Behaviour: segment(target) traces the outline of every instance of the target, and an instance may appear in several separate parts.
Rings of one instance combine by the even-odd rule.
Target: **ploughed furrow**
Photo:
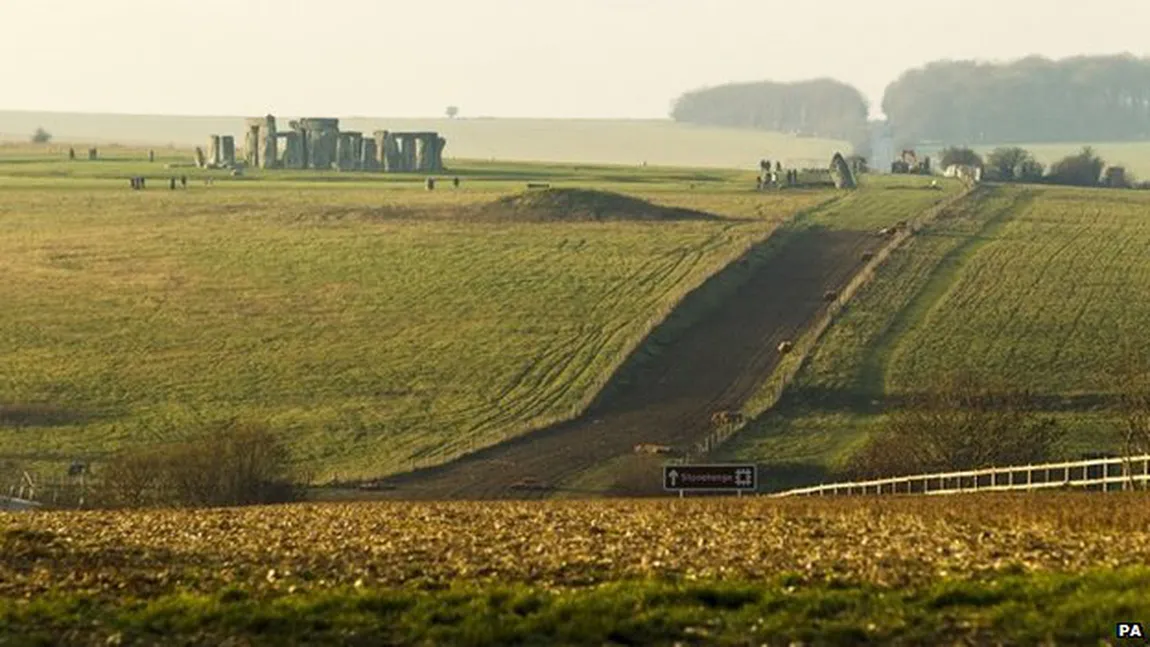
[[[558,483],[618,457],[631,454],[636,443],[653,443],[684,447],[700,440],[712,430],[711,415],[718,410],[737,410],[768,377],[780,358],[776,348],[781,341],[795,339],[828,306],[824,293],[841,289],[863,265],[863,252],[879,243],[865,232],[814,229],[796,233],[731,296],[639,368],[605,400],[577,419],[534,432],[440,466],[390,478],[389,497],[417,499],[488,498],[529,498],[546,495],[547,491],[523,488],[533,480],[545,485]]]

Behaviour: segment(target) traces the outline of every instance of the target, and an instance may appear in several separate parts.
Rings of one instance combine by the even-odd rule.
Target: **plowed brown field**
[[[511,487],[524,479],[536,479],[545,484],[560,484],[611,459],[629,455],[637,443],[655,443],[683,447],[702,439],[712,429],[710,417],[715,411],[739,408],[767,378],[779,359],[778,342],[794,339],[828,306],[822,297],[827,290],[840,290],[863,265],[862,252],[877,244],[869,232],[814,229],[795,234],[728,299],[644,365],[630,381],[579,418],[476,453],[449,464],[394,477],[389,496],[412,499],[489,498],[537,498],[555,490],[524,490]],[[639,488],[617,484],[598,493],[631,495],[658,491],[658,460],[648,460],[643,467],[650,475]]]

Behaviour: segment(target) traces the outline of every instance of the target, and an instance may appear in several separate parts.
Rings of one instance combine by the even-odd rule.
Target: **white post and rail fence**
[[[1145,489],[1150,478],[1150,455],[1103,458],[1035,465],[1000,467],[904,476],[864,481],[832,483],[789,490],[768,495],[772,497],[873,495],[892,494],[916,494],[935,495],[1000,491],[1029,491],[1064,488],[1103,491]]]

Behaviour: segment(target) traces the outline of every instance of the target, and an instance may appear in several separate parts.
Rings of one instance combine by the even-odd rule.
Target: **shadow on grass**
[[[779,405],[801,407],[809,411],[875,414],[888,410],[904,408],[918,396],[926,392],[913,392],[901,394],[877,394],[857,389],[845,389],[806,386],[793,388]],[[1113,394],[1095,392],[1072,394],[1032,394],[1027,396],[1027,401],[1034,410],[1040,412],[1084,412],[1110,410],[1120,405],[1118,397]],[[987,397],[997,400],[1005,397],[1005,393],[991,393]]]
[[[78,409],[70,409],[56,405],[39,403],[0,403],[0,426],[31,427],[46,427],[70,425],[96,421],[100,416]]]

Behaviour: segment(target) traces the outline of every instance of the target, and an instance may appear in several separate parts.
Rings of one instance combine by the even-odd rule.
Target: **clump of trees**
[[[969,147],[948,147],[941,152],[941,169],[954,165],[968,165],[983,168],[983,178],[989,181],[1039,183],[1089,187],[1105,186],[1115,188],[1130,188],[1133,184],[1132,179],[1123,167],[1110,166],[1089,146],[1052,164],[1048,170],[1027,150],[1014,146],[1005,146],[994,149],[987,155],[985,161]]]
[[[52,135],[42,127],[38,127],[30,138],[33,143],[47,143],[51,141]]]
[[[209,427],[201,436],[188,441],[162,446],[126,450],[113,457],[99,472],[96,499],[99,504],[114,507],[171,506],[203,507],[274,503],[298,500],[304,495],[300,484],[307,481],[292,470],[290,453],[277,434],[265,426],[231,420]]]
[[[963,147],[949,147],[942,151],[940,157],[940,164],[943,169],[952,165],[965,165],[979,167],[983,167],[983,160],[976,152],[969,148]]]
[[[1030,152],[1018,147],[1000,147],[991,152],[987,157],[986,164],[984,168],[986,179],[1003,182],[1024,182],[1033,183],[1042,181],[1044,173],[1044,166],[1034,158]]]
[[[862,448],[853,455],[846,468],[850,478],[877,478],[909,474],[999,466],[1039,463],[1056,459],[1066,434],[1053,418],[1040,416],[1032,407],[1029,394],[1000,386],[982,383],[968,373],[957,373],[944,378],[933,388],[910,397],[905,406],[890,415],[885,428],[870,437]]]
[[[695,90],[682,95],[675,101],[671,114],[676,121],[697,124],[776,131],[862,142],[868,138],[868,104],[862,93],[852,86],[830,79],[818,79],[793,83],[760,82],[728,84]]]
[[[1048,177],[1049,183],[1079,186],[1099,186],[1103,170],[1107,164],[1089,147],[1085,147],[1077,154],[1065,157],[1052,165]]]

